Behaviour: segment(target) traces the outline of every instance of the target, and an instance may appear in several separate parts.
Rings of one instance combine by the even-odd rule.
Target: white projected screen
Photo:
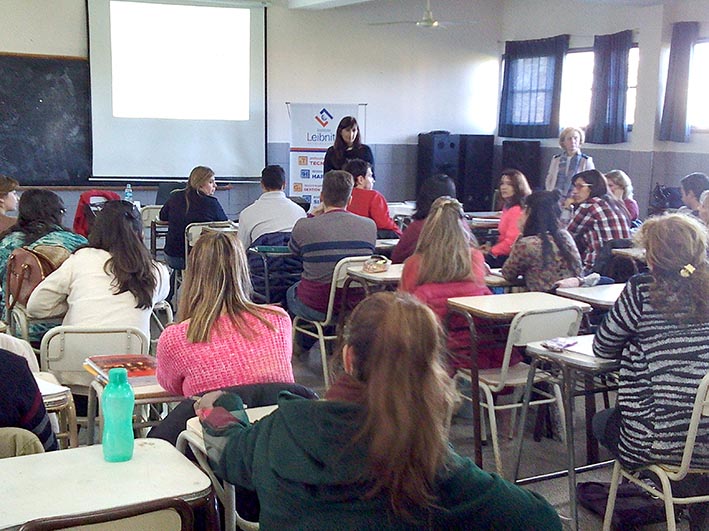
[[[263,8],[245,8],[210,5],[209,0],[144,1],[140,0],[88,0],[92,103],[93,177],[185,177],[196,164],[210,166],[221,179],[258,176],[265,161],[265,36]]]

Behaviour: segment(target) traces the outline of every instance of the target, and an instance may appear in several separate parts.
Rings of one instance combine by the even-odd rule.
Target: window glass
[[[706,93],[709,86],[709,41],[703,41],[695,44],[690,67],[688,102],[688,121],[691,126],[696,129],[709,130],[709,106],[706,101]]]

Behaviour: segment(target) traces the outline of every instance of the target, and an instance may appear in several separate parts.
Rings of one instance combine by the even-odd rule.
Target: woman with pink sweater
[[[294,379],[291,365],[292,343],[291,321],[287,313],[279,307],[257,305],[250,301],[251,286],[246,256],[242,245],[231,232],[211,232],[201,236],[190,253],[179,306],[180,323],[167,328],[160,337],[157,348],[157,379],[161,386],[171,393],[189,396],[231,386],[272,382],[292,383]]]
[[[485,260],[489,266],[494,268],[502,267],[520,233],[519,220],[521,216],[524,199],[531,194],[531,190],[524,174],[516,169],[504,169],[501,175],[498,188],[500,197],[503,203],[501,216],[498,229],[499,235],[497,242],[493,245],[487,243],[481,249],[485,254]]]

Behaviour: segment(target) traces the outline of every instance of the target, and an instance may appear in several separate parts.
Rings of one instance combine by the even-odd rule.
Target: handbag
[[[391,264],[391,260],[386,257],[382,255],[373,255],[368,259],[367,259],[363,265],[362,270],[367,273],[379,273],[384,272],[388,270]]]
[[[632,483],[621,483],[618,488],[612,520],[612,525],[617,529],[627,531],[650,524],[667,521],[663,501],[654,497],[648,492]],[[584,482],[578,484],[576,488],[576,496],[579,504],[604,518],[611,484],[600,482]]]
[[[16,304],[26,305],[31,294],[37,285],[60,266],[70,255],[69,251],[63,247],[54,245],[39,245],[32,249],[21,247],[14,249],[7,262],[7,286],[8,294],[4,300],[9,314]]]
[[[680,188],[678,187],[670,187],[657,183],[651,193],[649,204],[649,215],[656,215],[664,213],[668,209],[681,207],[683,203]]]

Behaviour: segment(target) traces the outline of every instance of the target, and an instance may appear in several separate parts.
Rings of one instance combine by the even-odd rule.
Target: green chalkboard
[[[20,55],[0,55],[0,173],[14,177],[23,185],[81,185],[87,183],[91,170],[90,99],[89,92],[89,64],[85,59]]]

